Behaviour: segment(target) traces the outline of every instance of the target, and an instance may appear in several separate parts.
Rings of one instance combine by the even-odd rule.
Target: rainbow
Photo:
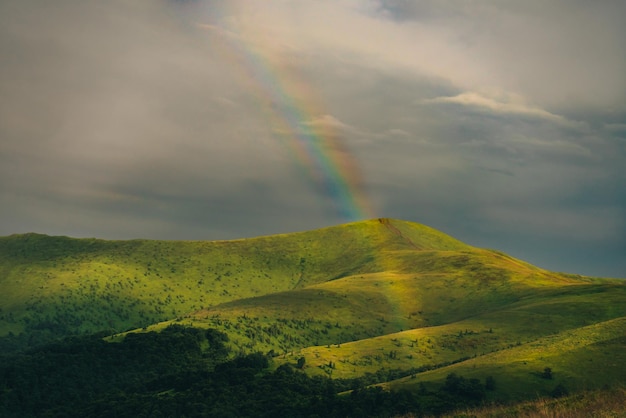
[[[214,47],[218,47],[223,56],[234,62],[255,94],[274,132],[319,193],[331,201],[341,221],[353,221],[375,217],[364,191],[363,183],[356,160],[352,155],[342,139],[340,123],[323,112],[317,95],[296,69],[295,65],[285,60],[280,54],[274,53],[262,41],[262,36],[255,32],[252,36],[238,32],[228,31],[221,27],[210,25],[199,25],[202,29],[210,30],[213,35]]]

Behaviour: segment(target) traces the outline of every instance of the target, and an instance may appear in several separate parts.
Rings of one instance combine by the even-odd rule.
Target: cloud
[[[626,138],[626,123],[608,123],[604,125],[605,129],[609,131],[611,134],[621,138]]]
[[[618,274],[620,250],[626,251],[624,217],[626,206],[624,128],[626,121],[626,31],[621,18],[625,7],[619,2],[584,3],[565,0],[518,2],[368,0],[270,1],[231,0],[82,2],[33,0],[26,2],[0,2],[0,182],[0,235],[29,231],[80,236],[220,239],[308,229],[342,222],[331,196],[313,183],[283,137],[285,110],[293,125],[340,137],[343,152],[363,176],[364,190],[378,215],[424,222],[475,244],[508,251],[562,270]],[[586,235],[595,254],[612,254],[582,263]]]
[[[355,129],[342,122],[336,118],[331,115],[322,115],[313,118],[307,121],[302,122],[304,125],[314,127],[325,127],[344,130],[349,131]]]
[[[626,10],[616,2],[589,5],[564,1],[530,2],[520,5],[516,2],[480,3],[467,1],[453,2],[357,2],[345,0],[310,2],[274,2],[262,5],[252,2],[239,2],[241,11],[246,9],[245,18],[232,19],[232,25],[253,31],[268,33],[268,37],[295,49],[322,54],[340,54],[345,59],[383,71],[430,77],[449,81],[464,91],[488,92],[493,90],[516,93],[534,103],[555,108],[592,105],[619,106],[625,102],[626,81],[623,76],[626,71],[626,53],[621,46],[626,39],[623,26],[617,16],[623,15]]]
[[[459,104],[465,106],[483,109],[496,113],[526,116],[549,120],[560,123],[565,123],[566,121],[563,117],[549,112],[543,109],[518,102],[512,101],[499,101],[479,94],[474,92],[465,92],[452,97],[446,96],[423,100],[422,103],[429,104],[446,103]]]

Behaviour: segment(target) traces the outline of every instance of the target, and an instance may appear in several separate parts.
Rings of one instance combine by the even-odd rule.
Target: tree
[[[305,365],[306,361],[305,357],[299,357],[297,361],[297,368],[299,369],[303,369],[304,365]]]
[[[551,379],[553,378],[553,374],[551,369],[550,367],[546,367],[543,372],[542,371],[541,377],[545,379]]]
[[[566,387],[561,383],[560,383],[550,392],[551,396],[555,398],[559,398],[568,395],[568,391]]]
[[[485,380],[485,389],[488,390],[492,391],[495,390],[495,379],[492,377],[494,376],[487,376]]]

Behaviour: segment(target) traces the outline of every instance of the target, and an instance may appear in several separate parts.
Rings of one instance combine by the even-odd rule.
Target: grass
[[[33,324],[55,320],[59,315],[72,317],[67,327],[84,332],[110,327],[119,330],[172,318],[185,313],[232,300],[283,291],[338,277],[360,269],[377,269],[372,256],[372,237],[379,239],[376,229],[357,224],[350,227],[336,227],[308,233],[219,242],[133,241],[111,241],[74,239],[30,234],[0,238],[0,307],[0,335],[23,331]],[[94,300],[107,300],[108,308],[88,309]],[[73,314],[67,307],[68,302],[81,313]]]
[[[395,389],[417,389],[420,383],[435,385],[444,381],[446,376],[450,373],[483,380],[488,376],[494,377],[497,383],[498,390],[490,395],[491,400],[504,401],[517,401],[537,395],[548,395],[557,385],[561,384],[571,391],[577,391],[602,388],[605,384],[612,386],[623,383],[623,367],[626,362],[626,353],[623,349],[626,342],[626,316],[591,325],[567,330],[555,334],[472,358],[456,364],[423,373],[414,378],[405,378],[387,383],[387,387]],[[541,373],[547,366],[554,372],[551,379],[541,378]]]
[[[624,344],[626,309],[626,286],[623,281],[575,276],[546,271],[497,251],[473,248],[423,225],[382,218],[312,231],[230,241],[105,241],[30,234],[0,238],[0,336],[10,332],[31,335],[42,333],[49,337],[104,330],[123,339],[123,331],[159,330],[173,322],[220,329],[229,335],[232,350],[242,353],[258,351],[275,355],[275,367],[306,358],[305,373],[336,378],[353,378],[368,375],[390,376],[394,370],[407,377],[387,383],[384,387],[416,389],[421,383],[434,388],[451,372],[483,380],[493,375],[498,387],[489,396],[492,401],[513,401],[549,393],[560,382],[573,392],[625,382],[620,372],[626,368]],[[546,366],[554,370],[554,380],[537,377]]]
[[[626,389],[620,387],[612,389],[586,391],[556,399],[552,398],[544,398],[510,405],[490,406],[474,409],[459,411],[443,416],[449,418],[518,418],[586,418],[590,417],[601,418],[615,418],[626,417]]]
[[[193,311],[231,301],[296,289],[355,274],[386,271],[390,265],[383,253],[389,249],[400,250],[419,245],[425,248],[469,248],[462,243],[424,226],[397,221],[372,220],[306,232],[239,240],[210,242],[133,240],[129,241],[110,241],[27,234],[0,238],[0,336],[13,332],[17,333],[53,322],[62,323],[64,330],[86,332],[104,329],[123,330],[173,318]]]

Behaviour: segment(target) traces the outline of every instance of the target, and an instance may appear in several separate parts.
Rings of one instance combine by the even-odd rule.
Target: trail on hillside
[[[396,235],[402,239],[409,244],[409,245],[418,250],[420,249],[411,239],[407,237],[396,227],[392,224],[389,218],[379,218],[379,222],[387,228],[392,234]]]

